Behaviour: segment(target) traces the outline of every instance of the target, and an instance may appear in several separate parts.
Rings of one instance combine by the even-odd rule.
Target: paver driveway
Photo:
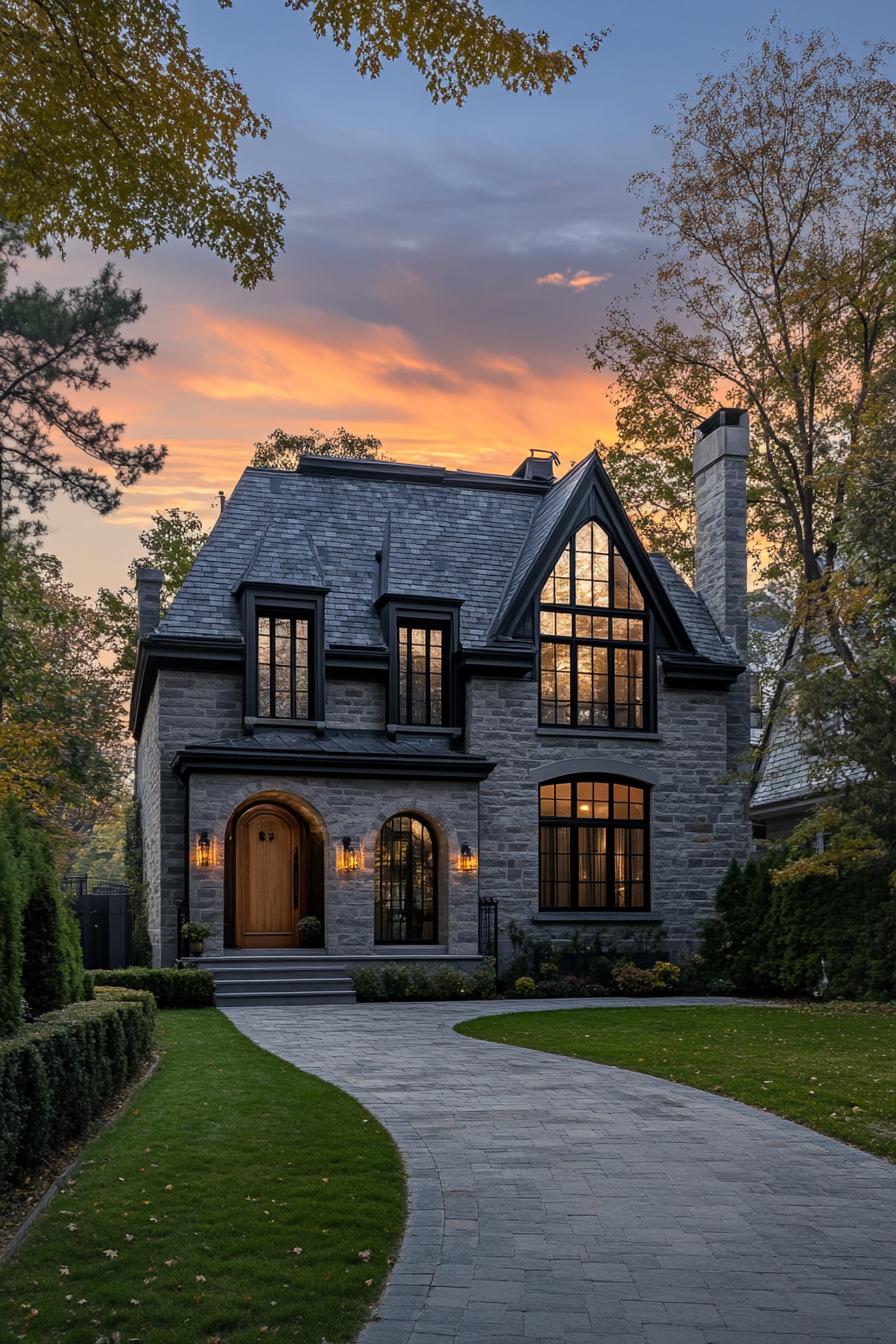
[[[398,1263],[362,1344],[478,1344],[513,1341],[588,1344],[817,1344],[827,1341],[890,1344],[896,1342],[896,1168],[774,1116],[678,1085],[604,1066],[461,1037],[451,1029],[458,1020],[513,1008],[514,1004],[364,1005],[336,1008],[248,1008],[228,1013],[236,1025],[260,1045],[352,1093],[387,1126],[402,1150],[409,1177],[410,1215]],[[570,1000],[530,1008],[582,1006]]]

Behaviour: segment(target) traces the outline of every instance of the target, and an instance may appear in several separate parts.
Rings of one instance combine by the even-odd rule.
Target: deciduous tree
[[[303,455],[328,456],[339,459],[388,460],[381,455],[382,443],[373,435],[359,436],[341,426],[330,436],[317,429],[311,428],[305,435],[291,434],[277,427],[265,440],[256,443],[251,466],[295,471]]]
[[[896,350],[896,87],[886,71],[894,46],[878,42],[854,60],[827,33],[791,34],[775,20],[764,33],[751,33],[748,56],[737,66],[703,77],[694,95],[679,100],[676,126],[666,132],[671,158],[665,171],[637,174],[632,185],[644,194],[643,224],[661,242],[652,280],[655,321],[645,324],[636,315],[638,301],[614,302],[589,354],[595,368],[614,372],[619,451],[607,453],[624,501],[638,516],[647,539],[682,560],[691,544],[690,443],[694,427],[723,400],[750,409],[753,439],[750,472],[751,527],[766,574],[784,576],[824,613],[840,657],[848,666],[853,657],[833,604],[824,602],[840,549],[846,498],[865,436],[880,414],[875,392],[880,372],[892,364]]]
[[[232,266],[235,280],[248,287],[271,277],[274,259],[281,248],[286,190],[269,169],[241,176],[237,160],[242,140],[267,138],[271,122],[252,108],[234,73],[210,67],[190,40],[174,0],[0,0],[0,216],[20,225],[31,245],[63,245],[73,237],[129,256],[174,236],[211,249]],[[550,93],[557,83],[568,82],[599,47],[601,36],[592,34],[565,51],[552,48],[546,32],[526,33],[485,12],[479,0],[286,0],[288,7],[307,16],[314,33],[353,53],[359,74],[376,79],[385,63],[404,56],[422,75],[434,102],[463,102],[469,90],[495,80],[511,91]]]

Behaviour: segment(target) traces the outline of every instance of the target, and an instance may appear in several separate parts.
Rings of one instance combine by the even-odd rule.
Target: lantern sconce
[[[475,871],[477,865],[476,856],[473,850],[469,844],[465,843],[461,845],[459,859],[459,867],[462,872],[471,872]]]
[[[350,836],[346,836],[342,839],[338,865],[341,871],[347,873],[353,873],[358,871],[360,864],[360,856],[358,848]]]
[[[195,846],[195,863],[198,868],[207,868],[212,865],[214,858],[214,840],[206,829],[197,834]]]

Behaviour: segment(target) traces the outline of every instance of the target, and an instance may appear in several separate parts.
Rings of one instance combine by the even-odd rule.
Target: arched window
[[[377,843],[375,869],[375,943],[436,943],[438,930],[437,911],[436,845],[431,829],[424,821],[408,812],[390,817],[382,827]]]
[[[649,908],[648,868],[649,806],[646,787],[610,777],[592,777],[554,781],[540,785],[540,908],[547,910],[643,910]]]
[[[626,564],[605,531],[594,521],[584,524],[565,547],[542,590],[540,610],[540,724],[549,726],[644,730],[652,726],[648,653],[650,642],[649,613]]]

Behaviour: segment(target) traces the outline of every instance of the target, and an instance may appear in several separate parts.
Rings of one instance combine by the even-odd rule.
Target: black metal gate
[[[498,947],[498,927],[497,920],[498,904],[497,900],[489,898],[480,898],[478,904],[478,949],[480,955],[491,957],[497,961]]]
[[[63,879],[63,888],[69,896],[79,924],[84,965],[88,969],[116,969],[131,965],[132,945],[132,925],[127,884],[115,881],[100,882],[90,886],[86,875],[82,874]]]

